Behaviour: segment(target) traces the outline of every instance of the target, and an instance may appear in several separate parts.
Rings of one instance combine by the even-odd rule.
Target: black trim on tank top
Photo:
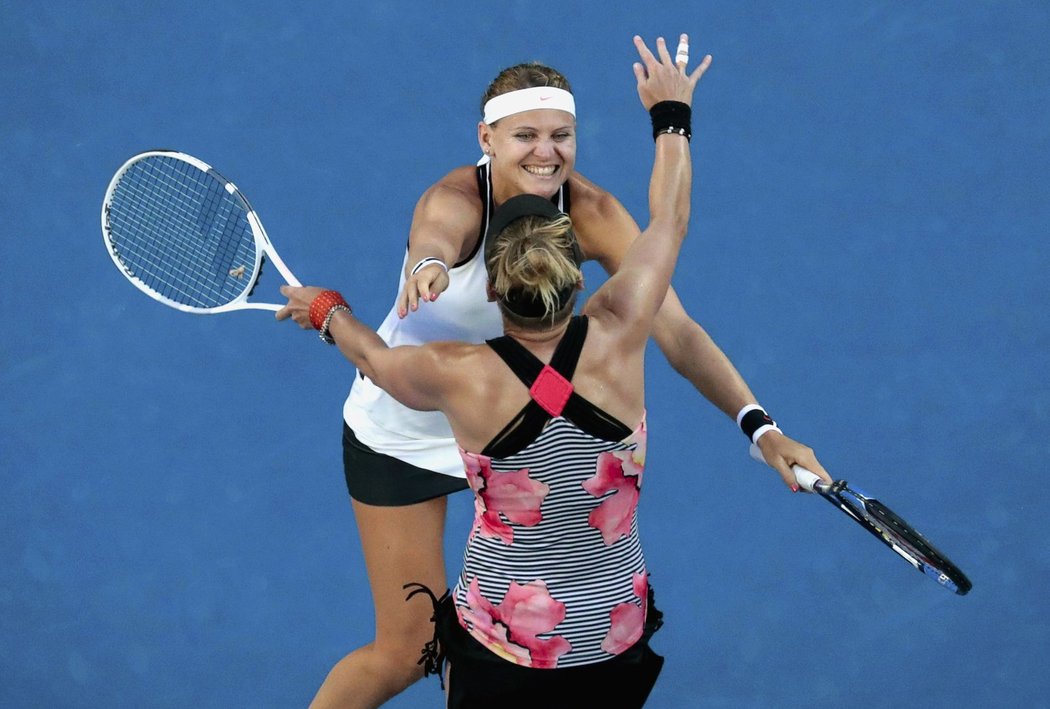
[[[500,432],[485,447],[481,453],[492,458],[504,458],[521,451],[538,437],[552,416],[534,400],[530,400]],[[619,442],[631,435],[632,429],[573,391],[560,414],[585,432],[602,440]],[[526,387],[531,387],[545,365],[517,341],[507,335],[487,340],[487,344],[501,357]],[[567,380],[571,381],[586,337],[588,321],[584,314],[572,318],[551,359],[550,366]]]
[[[468,256],[456,263],[453,268],[459,267],[466,264],[475,257],[482,245],[490,216],[493,210],[490,185],[487,178],[488,170],[488,163],[477,166],[476,171],[477,186],[483,207],[481,222],[478,235],[474,246]]]

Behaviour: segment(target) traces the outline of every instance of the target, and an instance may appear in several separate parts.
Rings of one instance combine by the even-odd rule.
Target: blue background
[[[831,472],[879,495],[951,556],[975,582],[970,596],[956,597],[923,578],[820,499],[788,494],[772,473],[750,460],[735,426],[682,382],[656,351],[649,361],[650,459],[641,525],[658,598],[669,621],[654,643],[668,659],[651,707],[1048,706],[1050,544],[1046,530],[1050,325],[1050,177],[1050,7],[1045,2],[639,3],[564,2],[160,3],[0,2],[0,281],[3,423],[0,432],[0,705],[7,707],[304,707],[334,661],[372,636],[371,602],[341,471],[338,416],[353,370],[313,337],[257,311],[196,318],[165,308],[132,289],[109,262],[99,232],[99,205],[111,174],[131,154],[152,147],[174,147],[210,161],[249,195],[283,257],[303,281],[343,289],[364,321],[378,325],[392,300],[413,204],[422,190],[452,167],[475,160],[479,95],[501,67],[533,58],[559,67],[572,81],[579,108],[579,170],[616,194],[643,224],[652,141],[634,89],[632,36],[691,34],[693,54],[716,58],[696,95],[694,217],[674,283],[692,315],[707,327],[786,431],[814,447]],[[469,523],[469,498],[453,498],[447,546],[451,571]],[[428,680],[389,704],[393,707],[442,706],[437,683]]]

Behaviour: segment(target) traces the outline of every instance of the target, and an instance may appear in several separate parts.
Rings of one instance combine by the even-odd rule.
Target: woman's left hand
[[[397,299],[397,310],[400,318],[405,318],[409,313],[417,310],[420,302],[431,302],[436,301],[440,293],[448,288],[450,281],[447,270],[435,262],[423,268],[418,272],[407,277],[405,285]]]

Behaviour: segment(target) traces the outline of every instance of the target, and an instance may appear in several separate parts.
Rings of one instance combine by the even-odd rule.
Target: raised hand
[[[679,101],[690,105],[696,84],[708,69],[712,61],[711,55],[706,55],[690,75],[686,73],[688,61],[688,35],[681,34],[675,59],[671,57],[663,37],[656,38],[657,56],[654,56],[642,38],[636,35],[633,39],[641,60],[632,65],[638,84],[638,93],[643,105],[648,110],[659,101]]]

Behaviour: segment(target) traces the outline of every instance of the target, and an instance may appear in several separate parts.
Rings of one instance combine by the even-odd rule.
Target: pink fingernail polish
[[[791,487],[792,492],[795,493],[799,492],[800,489],[798,484],[792,484]]]

